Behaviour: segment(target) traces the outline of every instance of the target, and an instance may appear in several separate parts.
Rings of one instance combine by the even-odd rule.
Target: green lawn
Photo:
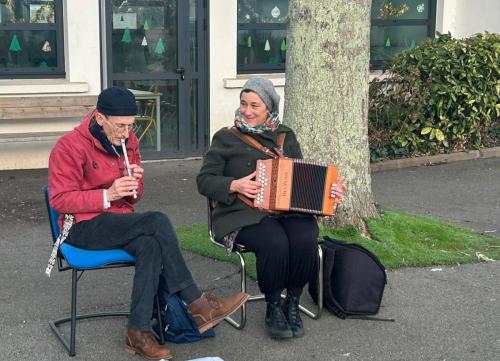
[[[500,261],[500,238],[486,236],[475,233],[467,229],[425,217],[392,210],[384,210],[384,217],[377,219],[371,219],[367,222],[372,239],[368,240],[360,236],[354,228],[347,228],[338,230],[326,229],[321,229],[321,235],[327,235],[333,238],[359,244],[367,248],[377,255],[387,268],[394,268],[410,266],[422,266],[456,264],[477,262],[476,251],[490,258]],[[223,249],[212,244],[208,239],[207,226],[202,224],[185,225],[177,228],[182,249],[223,261],[228,261],[238,264],[236,255],[228,256]],[[249,275],[255,278],[255,257],[249,253],[246,257]]]

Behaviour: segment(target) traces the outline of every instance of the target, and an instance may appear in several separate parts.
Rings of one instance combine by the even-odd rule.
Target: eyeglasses
[[[127,130],[130,132],[135,132],[138,128],[138,127],[136,123],[128,124],[124,124],[118,123],[118,124],[112,121],[106,116],[104,116],[107,121],[112,125],[115,130],[116,131],[122,133],[126,130]]]

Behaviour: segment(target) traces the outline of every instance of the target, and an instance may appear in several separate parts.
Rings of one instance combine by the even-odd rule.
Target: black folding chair
[[[299,309],[308,316],[313,319],[318,319],[321,315],[323,307],[323,282],[322,278],[323,272],[323,253],[321,248],[318,243],[318,265],[319,263],[318,272],[318,300],[316,312],[311,311],[300,304]],[[239,257],[240,265],[240,270],[241,292],[246,292],[246,264],[244,254],[251,251],[246,250],[244,246],[236,243],[235,242],[232,253],[237,255]],[[212,213],[214,206],[214,202],[208,199],[208,232],[210,241],[217,246],[223,247],[225,246],[215,240],[212,223]],[[224,319],[236,329],[243,329],[246,323],[246,303],[240,308],[240,318],[239,322],[229,316]],[[262,294],[257,295],[251,295],[247,302],[261,300],[266,297]],[[286,297],[283,294],[282,297]]]
[[[59,248],[57,259],[58,269],[60,272],[68,270],[72,270],[71,304],[70,317],[49,321],[49,325],[56,336],[67,350],[70,356],[75,356],[76,326],[77,320],[105,317],[128,316],[130,312],[126,311],[101,312],[96,313],[77,315],[77,288],[78,282],[85,271],[90,270],[98,270],[123,267],[133,267],[135,262],[134,258],[122,249],[102,250],[87,250],[76,247],[64,242]],[[47,186],[43,190],[45,198],[52,237],[54,243],[59,235],[58,218],[59,214],[49,205],[49,190]],[[59,326],[70,321],[70,336],[69,341],[61,332]],[[165,343],[162,332],[159,336],[161,345]],[[158,299],[156,299],[156,304],[158,315],[160,310]],[[158,329],[163,329],[160,316],[159,320],[160,324]]]

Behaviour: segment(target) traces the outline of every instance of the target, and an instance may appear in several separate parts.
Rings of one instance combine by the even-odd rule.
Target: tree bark
[[[325,220],[328,225],[337,226],[353,225],[366,235],[365,219],[378,216],[372,193],[369,167],[368,120],[369,52],[370,18],[371,0],[346,1],[342,0],[289,0],[289,26],[287,34],[286,81],[285,90],[284,120],[296,133],[301,144],[305,158],[327,163],[332,162],[338,165],[349,187],[335,217]]]

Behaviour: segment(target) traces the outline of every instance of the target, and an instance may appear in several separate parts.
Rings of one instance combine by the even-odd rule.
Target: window
[[[36,1],[22,0],[0,0],[0,78],[49,78],[64,77],[63,38],[62,4],[62,0],[40,0]]]
[[[288,15],[288,0],[238,0],[237,73],[266,72],[281,72],[285,71],[286,41],[286,34]],[[436,0],[373,0],[371,14],[370,65],[372,69],[379,69],[399,51],[411,49],[423,40],[429,37],[434,37],[435,29],[435,22]]]
[[[285,68],[286,46],[286,32],[288,16],[288,0],[238,0],[238,23],[237,46],[237,69],[239,73],[264,72],[283,72]]]
[[[391,59],[395,53],[413,48],[420,42],[429,37],[434,37],[435,27],[435,14],[436,0],[372,0],[371,19],[370,60],[371,68],[377,69],[383,67],[384,63]]]

